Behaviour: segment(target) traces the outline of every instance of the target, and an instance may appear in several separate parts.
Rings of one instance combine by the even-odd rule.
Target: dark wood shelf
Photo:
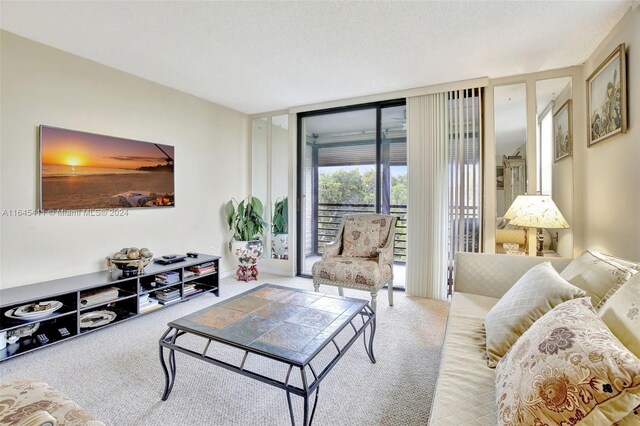
[[[185,283],[189,282],[205,277],[217,274],[217,271],[212,271],[214,272],[209,272],[204,274],[198,275],[194,275],[184,278],[183,281]]]
[[[76,336],[76,332],[75,325],[77,320],[76,317],[71,315],[77,312],[73,311],[63,315],[51,320],[46,323],[41,325],[32,336],[23,338],[13,344],[8,344],[4,349],[0,349],[0,361],[30,352],[44,347],[64,341]],[[36,336],[39,334],[46,334],[50,341],[41,345]],[[58,329],[63,327],[67,328],[70,334],[64,337],[59,334]]]
[[[218,295],[219,278],[218,274],[220,257],[200,254],[198,258],[188,258],[179,263],[167,265],[151,264],[145,268],[143,275],[123,278],[117,273],[110,274],[106,271],[76,276],[23,286],[0,290],[0,331],[8,331],[31,324],[40,323],[40,327],[32,336],[22,338],[14,344],[8,344],[6,348],[0,350],[0,362],[73,338],[105,328],[173,305],[207,293]],[[64,306],[49,316],[35,320],[17,320],[3,316],[7,310],[26,304],[45,300],[60,300]],[[173,270],[184,276],[184,272],[190,267],[210,262],[214,263],[217,271],[191,277],[178,283],[162,285],[152,289],[143,288],[155,279],[155,275]],[[146,312],[139,312],[138,300],[139,296],[156,292],[173,286],[180,290],[180,301]],[[110,323],[98,327],[81,329],[79,325],[80,314],[104,309],[108,305],[115,305],[108,308],[117,314],[116,319]],[[110,286],[119,288],[119,298],[93,305],[79,307],[80,297],[86,292]],[[205,281],[193,283],[199,288],[204,288],[201,292],[184,297],[184,282]],[[35,335],[45,333],[50,340],[42,345]],[[58,328],[66,327],[70,334],[64,337],[60,335]]]
[[[110,323],[95,327],[91,328],[80,328],[80,334],[82,335],[108,327],[119,323],[120,322],[137,316],[137,312],[126,311],[119,309],[112,309],[117,315],[116,319]]]
[[[201,296],[205,294],[214,292],[215,291],[219,289],[217,287],[213,287],[205,288],[205,286],[203,286],[198,288],[202,288],[202,291],[188,295],[183,297],[184,300],[188,300]]]
[[[21,320],[9,318],[3,315],[7,310],[2,309],[2,316],[3,314],[2,322],[0,326],[0,331],[7,331],[25,326],[30,324],[39,323],[50,321],[62,317],[69,315],[75,314],[77,311],[69,306],[63,305],[63,307],[56,311],[52,314],[48,316],[39,319],[29,320]]]
[[[172,284],[163,285],[152,289],[145,289],[141,286],[140,290],[141,290],[139,293],[140,295],[153,293],[164,289],[176,286],[181,286],[183,281],[179,281],[179,282]]]

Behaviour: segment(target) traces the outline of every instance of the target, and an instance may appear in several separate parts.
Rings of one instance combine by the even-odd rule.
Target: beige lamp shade
[[[569,228],[569,225],[553,201],[550,196],[540,195],[518,195],[503,217],[510,220],[510,224],[524,227],[535,228],[550,228],[554,229]]]

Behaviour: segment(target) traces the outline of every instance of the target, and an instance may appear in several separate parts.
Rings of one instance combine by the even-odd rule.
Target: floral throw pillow
[[[378,221],[365,218],[346,217],[343,238],[343,250],[342,254],[345,256],[358,257],[375,257],[378,253],[380,238],[380,225]]]
[[[500,425],[589,425],[612,424],[628,416],[640,403],[640,360],[621,344],[611,333],[595,312],[588,297],[563,302],[546,314],[531,326],[518,340],[498,364],[496,370],[496,395]]]

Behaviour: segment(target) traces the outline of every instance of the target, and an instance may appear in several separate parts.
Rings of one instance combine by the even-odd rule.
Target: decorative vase
[[[288,234],[278,234],[272,236],[272,257],[278,259],[288,259]]]
[[[250,241],[233,241],[231,244],[231,250],[232,254],[237,260],[238,266],[252,266],[256,264],[263,253],[264,248],[262,240],[254,240]]]

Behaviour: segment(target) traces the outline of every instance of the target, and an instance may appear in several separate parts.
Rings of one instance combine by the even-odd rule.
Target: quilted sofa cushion
[[[547,261],[535,266],[525,273],[488,313],[485,319],[486,337],[486,348],[489,367],[495,367],[501,358],[524,332],[537,320],[556,306],[568,300],[584,296],[586,292],[565,281]]]
[[[312,268],[312,275],[321,279],[331,281],[349,283],[370,286],[375,286],[391,277],[391,269],[389,264],[384,264],[380,268],[377,259],[351,257],[347,256],[338,256],[322,260],[315,263]]]
[[[101,422],[96,420],[76,403],[42,381],[31,379],[26,379],[0,384],[0,425],[21,425],[25,419],[38,420],[46,419],[48,414],[56,420],[59,426],[106,426]]]
[[[581,298],[561,303],[533,324],[502,359],[496,369],[497,404],[499,425],[568,425],[572,424],[595,425],[611,424],[629,415],[640,403],[640,360],[619,342],[597,315],[588,298]]]
[[[453,296],[448,318],[446,335],[444,343],[438,381],[430,418],[430,425],[437,426],[466,425],[483,426],[497,424],[497,415],[495,401],[495,370],[487,366],[485,347],[484,318],[488,311],[498,302],[499,298],[456,292]]]

